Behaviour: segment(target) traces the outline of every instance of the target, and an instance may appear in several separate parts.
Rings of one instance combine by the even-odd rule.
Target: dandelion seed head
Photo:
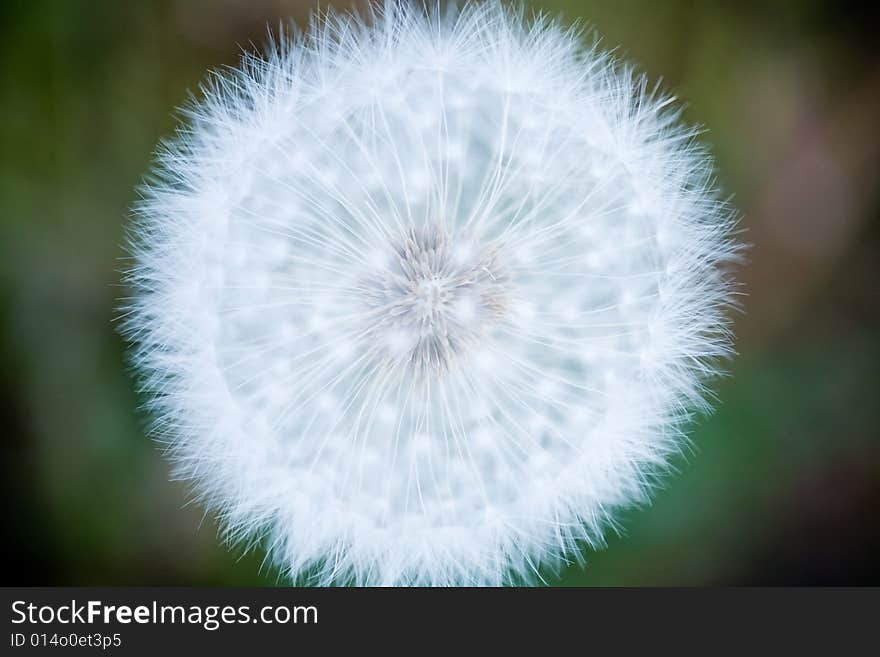
[[[264,540],[271,559],[290,575],[319,583],[394,584],[494,584],[526,580],[579,554],[580,541],[598,547],[617,510],[643,501],[683,439],[682,426],[694,410],[707,410],[707,381],[732,349],[727,320],[733,286],[726,265],[737,257],[732,210],[717,197],[709,158],[664,96],[633,72],[555,21],[487,3],[430,13],[393,3],[367,18],[333,14],[315,19],[305,36],[281,36],[265,57],[246,55],[237,71],[209,78],[202,99],[187,110],[187,126],[163,150],[133,222],[129,281],[134,289],[123,323],[155,418],[154,434],[202,501],[220,516],[229,540]]]

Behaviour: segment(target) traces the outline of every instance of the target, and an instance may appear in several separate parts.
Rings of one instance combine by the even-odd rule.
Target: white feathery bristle
[[[281,35],[265,57],[245,56],[238,70],[209,78],[202,100],[187,109],[187,125],[163,150],[135,214],[125,331],[155,416],[154,433],[205,505],[220,516],[229,540],[264,540],[271,559],[294,580],[318,583],[445,585],[525,582],[579,554],[579,541],[598,547],[615,511],[642,501],[684,439],[681,427],[693,410],[707,410],[705,382],[732,351],[727,319],[734,285],[726,269],[738,254],[732,210],[717,197],[711,161],[664,97],[637,75],[553,20],[488,3],[433,13],[394,3],[363,18],[332,13],[315,20],[305,36]]]

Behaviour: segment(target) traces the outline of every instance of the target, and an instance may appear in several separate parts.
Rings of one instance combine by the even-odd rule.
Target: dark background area
[[[687,103],[686,120],[707,126],[723,189],[735,196],[752,249],[740,275],[748,295],[736,323],[738,357],[718,385],[718,411],[693,423],[694,450],[676,464],[681,473],[668,479],[650,509],[632,510],[621,519],[627,536],[610,536],[607,550],[586,553],[587,567],[572,566],[547,582],[567,585],[878,584],[880,544],[880,160],[880,53],[875,45],[877,21],[853,1],[542,2],[531,5],[570,20],[584,19],[603,36],[603,44],[630,59]],[[125,345],[113,328],[124,223],[158,140],[174,131],[174,111],[212,67],[235,64],[241,51],[266,42],[266,27],[292,17],[303,25],[312,3],[274,0],[48,1],[0,2],[0,328],[0,496],[9,507],[4,516],[4,584],[274,584],[278,573],[262,563],[264,553],[219,544],[216,525],[189,498],[184,484],[168,482],[169,467],[144,434],[145,419],[124,359]]]

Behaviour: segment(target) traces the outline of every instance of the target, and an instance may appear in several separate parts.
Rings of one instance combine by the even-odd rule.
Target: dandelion
[[[580,543],[598,547],[617,510],[646,501],[653,484],[685,440],[681,428],[694,410],[707,410],[705,383],[732,349],[726,316],[733,286],[725,267],[737,255],[732,212],[717,195],[710,160],[666,98],[640,76],[553,20],[489,3],[430,13],[394,3],[364,19],[334,13],[314,20],[306,35],[280,36],[266,56],[246,55],[236,71],[211,77],[177,137],[165,146],[135,214],[125,328],[155,416],[154,433],[204,505],[219,515],[228,540],[264,541],[270,558],[296,582],[400,585],[496,584],[528,581],[580,554]]]

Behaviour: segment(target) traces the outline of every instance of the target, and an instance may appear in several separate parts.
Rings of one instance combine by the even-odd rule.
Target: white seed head
[[[725,314],[733,289],[724,264],[736,257],[732,212],[717,198],[709,160],[664,98],[644,81],[555,22],[488,3],[432,14],[394,4],[366,20],[333,14],[315,20],[306,36],[281,39],[266,57],[246,56],[237,71],[210,79],[184,130],[164,148],[133,225],[129,279],[134,289],[124,326],[156,418],[154,432],[205,504],[220,515],[230,539],[265,539],[270,555],[292,578],[363,584],[496,584],[519,580],[577,554],[579,540],[598,546],[615,510],[645,500],[653,481],[682,440],[681,426],[691,410],[706,409],[704,383],[731,349]]]

